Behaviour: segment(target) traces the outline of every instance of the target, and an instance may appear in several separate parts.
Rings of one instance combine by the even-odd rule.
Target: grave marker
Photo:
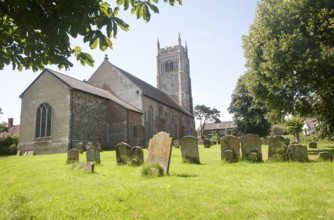
[[[189,163],[201,164],[200,163],[198,147],[198,142],[196,138],[192,136],[185,136],[180,139],[181,152],[183,161]]]

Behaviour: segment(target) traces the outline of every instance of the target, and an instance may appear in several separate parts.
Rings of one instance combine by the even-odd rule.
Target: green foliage
[[[142,173],[142,176],[149,177],[160,177],[164,175],[163,172],[163,171],[162,167],[158,164],[149,164],[144,166],[141,173]]]
[[[158,13],[159,11],[156,5],[160,0],[118,0],[112,5],[107,2],[100,0],[91,1],[87,0],[78,1],[76,0],[52,0],[48,1],[42,0],[30,1],[13,0],[9,1],[1,1],[0,6],[0,21],[1,25],[0,30],[0,70],[6,65],[12,64],[13,69],[17,69],[21,71],[24,68],[36,71],[44,69],[44,65],[55,64],[60,68],[64,68],[68,69],[74,65],[69,61],[69,57],[73,56],[83,65],[87,64],[93,67],[94,61],[91,55],[86,52],[83,52],[79,46],[72,46],[70,42],[70,38],[83,37],[83,42],[89,44],[91,49],[99,48],[101,50],[112,49],[112,39],[117,38],[118,28],[128,32],[129,25],[118,16],[121,6],[125,10],[131,9],[131,13],[135,15],[138,19],[142,19],[148,22],[151,17],[151,12]],[[173,6],[177,2],[182,5],[182,0],[163,0]]]
[[[196,105],[194,109],[194,114],[195,118],[199,120],[200,124],[200,133],[203,139],[203,132],[206,124],[209,123],[219,123],[220,121],[219,116],[220,118],[220,111],[219,111],[215,108],[208,107],[204,105]]]
[[[303,131],[303,127],[304,123],[302,118],[298,117],[291,117],[287,119],[286,118],[285,125],[286,123],[286,127],[289,133],[294,135],[295,137],[295,141],[299,142],[300,140],[299,134]]]
[[[239,131],[245,134],[250,133],[256,134],[263,137],[268,135],[270,130],[270,124],[265,117],[267,110],[263,103],[255,98],[250,92],[248,88],[246,78],[245,76],[241,76],[239,79],[237,84],[231,97],[231,101],[230,105],[228,109],[231,114],[233,114],[233,118],[237,126]]]
[[[280,135],[284,135],[287,134],[287,130],[285,125],[283,124],[276,124],[272,126],[271,129],[271,135],[276,136]]]
[[[247,79],[251,92],[271,111],[266,114],[271,121],[279,122],[287,115],[300,115],[304,117],[315,117],[319,122],[320,130],[323,136],[334,137],[334,102],[333,98],[334,94],[334,61],[334,1],[330,0],[315,1],[303,0],[267,0],[261,2],[258,7],[255,20],[251,26],[248,34],[243,37],[243,47],[245,51],[247,71]]]
[[[12,155],[16,154],[16,151],[18,143],[18,137],[14,136],[8,136],[5,138],[0,138],[0,155]]]

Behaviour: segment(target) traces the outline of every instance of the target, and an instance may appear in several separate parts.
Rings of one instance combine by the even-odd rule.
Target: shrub
[[[158,164],[148,164],[150,165],[145,165],[142,170],[142,176],[151,177],[159,177],[164,175],[162,167]]]
[[[18,142],[18,137],[14,136],[8,136],[5,138],[0,138],[0,155],[15,155],[16,153]]]

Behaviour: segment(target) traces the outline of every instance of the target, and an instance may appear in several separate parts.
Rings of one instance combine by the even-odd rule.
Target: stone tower
[[[192,96],[191,83],[189,63],[188,54],[188,49],[186,44],[184,48],[181,43],[181,39],[179,34],[178,41],[178,45],[172,47],[160,48],[159,39],[157,45],[158,49],[157,62],[157,88],[170,96],[176,101],[184,108],[188,111],[193,114],[193,107]]]

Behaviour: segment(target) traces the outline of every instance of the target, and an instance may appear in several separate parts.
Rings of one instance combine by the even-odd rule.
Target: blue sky
[[[232,116],[227,111],[230,101],[231,95],[239,77],[245,70],[245,61],[243,53],[241,36],[248,33],[250,25],[254,20],[257,0],[183,0],[183,6],[177,5],[171,7],[160,0],[159,6],[160,14],[152,14],[151,21],[147,23],[132,16],[129,11],[121,12],[120,16],[131,26],[128,32],[119,31],[117,40],[113,40],[113,49],[103,52],[98,49],[91,50],[78,39],[73,40],[73,46],[78,45],[91,54],[95,60],[95,67],[84,66],[72,59],[74,66],[69,71],[61,70],[54,66],[47,67],[81,80],[88,79],[102,62],[106,53],[110,62],[119,67],[156,87],[156,67],[157,41],[159,37],[161,47],[177,45],[178,41],[178,34],[180,33],[183,45],[187,42],[194,105],[203,104],[212,108],[216,108],[221,111],[221,120],[231,120]],[[23,71],[13,71],[11,66],[7,66],[4,70],[0,70],[1,83],[0,88],[0,106],[4,114],[0,115],[0,121],[6,121],[10,117],[14,117],[14,124],[19,124],[21,103],[19,96],[41,72]]]

